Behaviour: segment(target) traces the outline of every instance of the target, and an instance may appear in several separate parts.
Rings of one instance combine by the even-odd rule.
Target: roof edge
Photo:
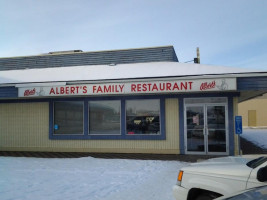
[[[69,52],[69,53],[65,51],[65,53],[49,54],[49,52],[47,53],[43,53],[36,55],[30,55],[9,57],[0,57],[0,59],[20,58],[31,57],[49,56],[67,55],[68,54],[79,54],[94,53],[111,52],[122,51],[126,51],[148,49],[166,48],[171,48],[173,49],[176,56],[177,62],[178,60],[174,47],[172,46],[174,45],[167,45],[165,46],[146,47],[135,48],[123,49],[119,49],[107,50],[91,51],[73,52]],[[68,50],[71,51],[73,50]],[[53,50],[52,52],[54,52]],[[64,52],[63,50],[62,52]]]

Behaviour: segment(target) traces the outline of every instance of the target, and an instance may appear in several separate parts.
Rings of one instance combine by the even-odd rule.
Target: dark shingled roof
[[[83,52],[80,50],[69,51],[55,52],[51,52],[47,54],[32,56],[13,57],[7,58],[0,58],[0,71],[9,70],[39,68],[63,67],[72,66],[95,65],[101,65],[120,64],[133,63],[156,62],[179,62],[175,52],[173,46],[164,46],[162,47],[155,47],[135,49],[115,50],[106,51],[90,52]]]

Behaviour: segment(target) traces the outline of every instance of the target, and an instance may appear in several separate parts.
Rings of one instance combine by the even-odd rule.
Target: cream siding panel
[[[1,148],[6,147],[37,147],[41,145],[44,137],[48,138],[48,116],[47,118],[48,103],[24,103],[18,104],[0,104],[0,137],[1,135],[0,146]]]
[[[256,115],[257,123],[256,121],[257,127],[267,127],[267,99],[253,99],[251,100],[245,101],[241,103],[239,103],[238,107],[239,115],[241,115],[243,120],[243,125],[244,127],[248,127],[248,111],[251,110],[256,110]]]
[[[166,140],[152,140],[154,141],[146,140],[49,140],[49,103],[20,103],[0,104],[0,150],[39,151],[61,151],[76,152],[74,151],[83,152],[107,152],[130,153],[179,153],[179,138],[178,99],[166,99]]]
[[[251,127],[256,127],[257,125],[257,117],[256,114],[257,116],[257,111],[255,110],[248,110],[248,126]]]
[[[165,102],[166,108],[165,106],[166,112],[166,133],[167,141],[171,140],[170,141],[170,144],[167,144],[178,153],[180,153],[179,148],[180,150],[179,141],[180,143],[179,138],[179,104],[178,99],[174,99],[174,98],[172,99],[166,99]]]

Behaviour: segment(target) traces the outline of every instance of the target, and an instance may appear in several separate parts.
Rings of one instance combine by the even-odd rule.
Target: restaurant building
[[[238,103],[265,93],[267,89],[267,73],[245,69],[196,64],[179,63],[173,47],[169,46],[160,47],[92,52],[83,52],[79,50],[68,52],[53,52],[41,55],[9,58],[0,58],[0,151],[37,151],[60,152],[133,153],[178,154],[229,155],[234,155],[238,153],[238,142],[233,120],[238,113]]]

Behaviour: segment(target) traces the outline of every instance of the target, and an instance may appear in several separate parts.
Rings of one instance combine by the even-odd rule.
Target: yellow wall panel
[[[49,103],[20,103],[0,104],[0,150],[27,151],[53,151],[84,152],[106,152],[129,153],[166,153],[175,154],[179,153],[179,120],[178,99],[166,99],[166,140],[89,140],[49,140]]]
[[[178,99],[166,99],[165,103],[166,105],[165,110],[166,108],[166,135],[168,142],[170,139],[170,147],[174,149],[178,149],[178,152],[176,153],[180,153],[179,144],[179,106]]]
[[[241,115],[243,120],[243,126],[246,127],[250,126],[251,127],[267,127],[267,99],[253,99],[251,100],[245,101],[241,103],[238,104],[239,115]],[[249,110],[253,110],[256,112],[255,121],[254,122],[249,124]]]
[[[43,138],[48,136],[48,119],[47,115],[48,111],[48,103],[23,103],[19,104],[0,104],[0,134],[1,138],[0,143],[0,147],[36,147],[39,141]]]
[[[251,127],[256,127],[257,125],[257,116],[256,118],[257,114],[256,110],[248,110],[248,126]]]

